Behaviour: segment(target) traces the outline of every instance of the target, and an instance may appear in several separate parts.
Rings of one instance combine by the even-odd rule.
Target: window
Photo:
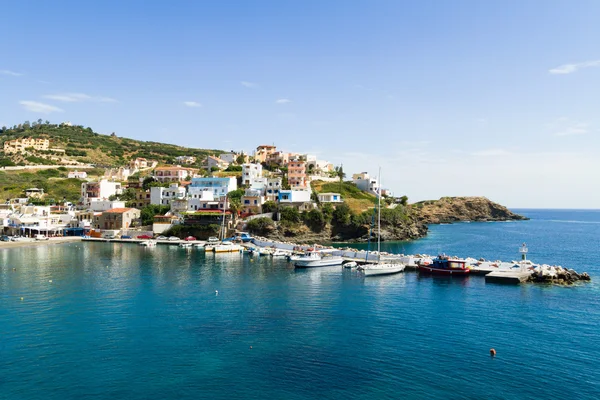
[[[244,204],[250,204],[250,201],[248,200],[244,200]]]

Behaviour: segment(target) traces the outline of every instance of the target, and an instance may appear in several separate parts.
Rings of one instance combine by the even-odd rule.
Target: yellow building
[[[20,153],[24,153],[27,148],[32,148],[36,150],[49,150],[49,140],[40,138],[22,138],[4,142],[4,150],[5,154]]]

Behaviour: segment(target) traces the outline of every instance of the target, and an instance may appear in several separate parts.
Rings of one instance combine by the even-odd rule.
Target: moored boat
[[[155,247],[157,243],[155,240],[145,240],[141,242],[139,242],[140,247],[141,246],[150,247]]]
[[[305,255],[300,257],[295,261],[294,265],[299,268],[321,267],[330,266],[335,266],[342,265],[343,261],[343,257],[328,255],[324,254],[318,251],[308,251]]]
[[[214,246],[213,250],[212,251],[216,253],[234,252],[238,252],[243,249],[240,245],[230,242],[224,242],[219,245]]]
[[[419,273],[443,275],[465,275],[469,274],[471,270],[467,266],[467,261],[463,259],[452,258],[444,255],[441,255],[436,258],[432,259],[430,264],[419,263],[418,267]]]
[[[192,243],[186,242],[182,242],[181,244],[180,242],[178,246],[181,248],[192,248]]]
[[[357,263],[354,261],[350,261],[343,264],[344,269],[345,268],[353,268],[357,267]]]

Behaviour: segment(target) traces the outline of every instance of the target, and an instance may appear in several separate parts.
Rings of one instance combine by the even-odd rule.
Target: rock
[[[417,215],[418,219],[427,224],[449,223],[461,221],[493,221],[524,220],[529,219],[525,217],[512,212],[502,205],[495,203],[484,197],[444,197],[435,201],[425,201],[416,203],[411,206]]]
[[[591,281],[591,277],[588,275],[589,274],[585,272],[580,275],[580,279],[584,281]]]

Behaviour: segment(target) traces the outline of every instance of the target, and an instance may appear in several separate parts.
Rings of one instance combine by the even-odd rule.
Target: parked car
[[[149,235],[141,235],[137,236],[137,239],[152,239],[153,237]]]
[[[185,241],[196,241],[197,239],[193,236],[189,236],[185,238]]]
[[[104,237],[102,238],[107,239],[115,239],[115,235],[113,234],[106,234],[102,236]]]
[[[124,239],[132,239],[132,237],[128,235],[123,235],[119,238]]]
[[[7,242],[11,241],[10,240],[9,236],[5,235],[3,235],[0,237],[0,241]]]
[[[39,241],[48,240],[50,239],[45,235],[41,234],[37,234],[36,236],[35,234],[35,240]]]
[[[172,236],[167,239],[170,241],[176,241],[180,240],[179,237]]]
[[[19,241],[23,239],[21,236],[17,235],[14,236],[10,238],[12,242],[13,241]]]
[[[219,241],[220,240],[216,237],[212,236],[213,237],[209,237],[207,241],[209,243],[218,243]]]
[[[167,240],[169,239],[165,236],[161,235],[156,238],[158,240]]]

